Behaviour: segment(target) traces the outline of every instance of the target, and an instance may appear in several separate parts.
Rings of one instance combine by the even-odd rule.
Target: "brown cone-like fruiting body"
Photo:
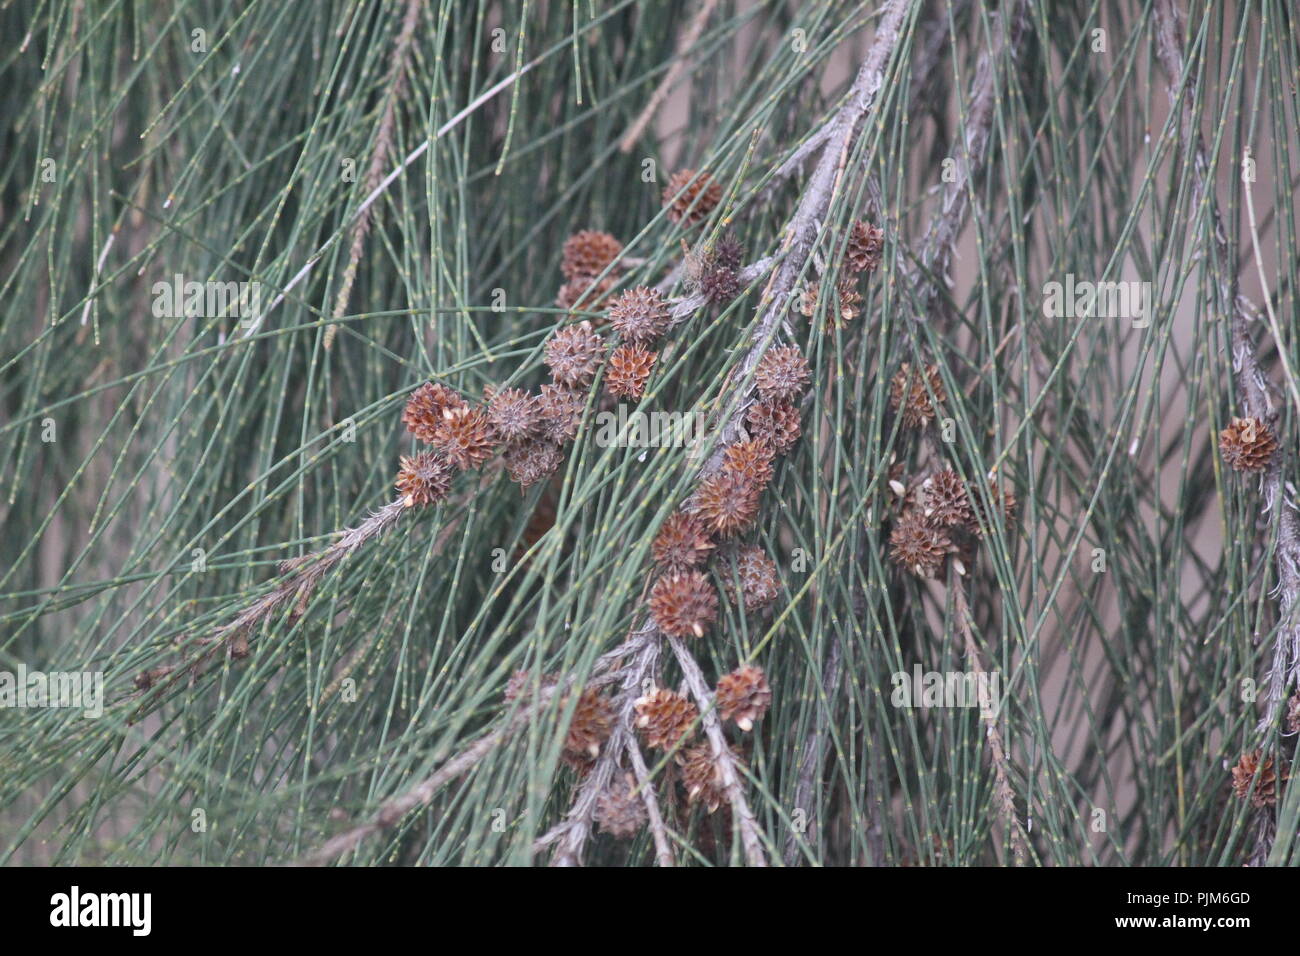
[[[923,374],[914,370],[910,363],[903,363],[891,380],[890,399],[892,409],[902,416],[904,425],[914,428],[924,427],[935,415],[935,405],[931,398],[932,393],[940,404],[947,400],[937,365],[928,365]]]
[[[570,441],[576,436],[581,423],[585,407],[585,398],[583,394],[567,387],[548,384],[541,387],[538,401],[541,431],[544,438],[554,444],[561,445]]]
[[[779,575],[777,566],[761,547],[754,545],[741,548],[736,557],[735,571],[727,570],[722,572],[724,585],[730,599],[736,603],[734,580],[738,579],[740,583],[740,603],[745,611],[758,611],[773,604],[779,595]]]
[[[695,170],[683,169],[673,174],[663,191],[663,203],[668,210],[669,219],[675,223],[684,221],[688,226],[706,220],[722,199],[722,187],[706,173],[696,174]]]
[[[611,302],[608,311],[609,323],[622,337],[625,342],[642,345],[651,345],[666,332],[671,320],[671,313],[668,305],[658,290],[644,286],[639,286],[622,293]]]
[[[536,435],[540,427],[540,412],[536,396],[517,388],[497,389],[485,389],[488,420],[496,437],[502,442],[510,444],[526,441]]]
[[[604,354],[604,343],[588,320],[556,331],[544,348],[544,361],[551,370],[552,377],[557,383],[573,388],[586,388],[594,378]]]
[[[768,443],[757,438],[732,444],[723,450],[722,471],[739,475],[760,488],[765,487],[772,478],[774,453]]]
[[[462,470],[477,467],[491,456],[495,448],[495,440],[486,412],[480,408],[462,407],[445,409],[433,435],[433,445],[453,464]]]
[[[609,786],[597,799],[593,818],[602,830],[619,839],[631,839],[645,826],[648,816],[643,797],[636,790],[634,780],[630,774],[616,775],[610,782]]]
[[[1263,421],[1254,417],[1233,418],[1228,426],[1219,435],[1221,453],[1225,463],[1235,470],[1243,472],[1261,472],[1267,468],[1278,445],[1273,433]]]
[[[922,514],[913,509],[904,513],[895,524],[890,536],[891,559],[920,577],[934,577],[942,565],[946,555],[952,551],[952,543],[946,532],[931,525]]]
[[[422,452],[413,457],[400,457],[400,467],[395,485],[406,507],[423,507],[445,499],[450,489],[452,470],[446,459],[436,452]]]
[[[510,478],[521,486],[521,490],[525,490],[554,474],[563,462],[563,453],[559,447],[545,440],[531,440],[510,447],[504,454],[504,463]]]
[[[741,532],[751,526],[757,516],[762,487],[742,476],[731,472],[720,471],[701,481],[690,502],[691,511],[698,515],[709,531],[725,538]]]
[[[762,669],[754,666],[743,666],[719,679],[715,692],[715,698],[720,720],[733,720],[742,731],[748,732],[752,730],[753,724],[765,714],[771,701],[771,692]]]
[[[941,527],[948,527],[968,525],[974,521],[974,513],[964,484],[958,474],[952,469],[943,469],[935,474],[922,485],[923,513],[932,524]]]
[[[668,517],[658,531],[652,545],[652,558],[662,570],[669,572],[683,572],[693,570],[704,565],[715,547],[702,522],[696,515],[679,510]]]
[[[721,774],[714,759],[710,744],[706,741],[680,752],[677,761],[681,769],[682,782],[686,790],[689,802],[702,804],[710,814],[714,812],[727,800],[722,784]],[[735,763],[740,764],[740,757],[734,746],[728,745]]]
[[[650,611],[656,625],[664,634],[680,638],[703,637],[708,627],[717,619],[717,595],[712,585],[703,573],[695,571],[681,573],[671,573],[661,576],[652,587],[649,602]]]
[[[973,487],[967,491],[972,516],[967,523],[968,530],[981,537],[985,536],[986,530],[996,527],[996,520],[986,507],[983,498],[977,489]],[[1018,504],[1014,491],[1008,488],[1004,489],[995,484],[990,484],[990,495],[994,511],[1000,510],[1007,525],[1011,525],[1015,518]]]
[[[637,400],[641,398],[657,358],[657,354],[637,345],[622,345],[611,354],[604,379],[604,385],[607,392],[615,397]]]
[[[426,443],[432,443],[438,425],[442,420],[444,411],[468,406],[463,397],[453,389],[439,383],[429,382],[420,386],[409,396],[403,412],[402,419],[408,430],[419,440]]]
[[[570,236],[565,242],[562,249],[561,273],[569,280],[582,276],[595,276],[604,271],[621,253],[623,249],[622,244],[613,236],[606,232],[594,230],[582,230]]]
[[[690,739],[699,715],[698,708],[686,697],[664,688],[655,688],[634,702],[635,725],[641,733],[646,747],[673,750]]]
[[[1237,797],[1244,800],[1249,796],[1253,805],[1258,808],[1275,805],[1277,801],[1277,789],[1278,779],[1273,758],[1269,756],[1264,756],[1259,749],[1252,752],[1243,753],[1237,765],[1232,768],[1232,787]]]
[[[875,270],[880,265],[884,236],[883,230],[860,220],[854,222],[851,228],[846,251],[846,259],[851,269],[858,272]]]
[[[556,305],[560,308],[568,310],[575,309],[590,312],[600,311],[604,306],[605,302],[616,283],[615,277],[606,276],[598,280],[590,276],[582,275],[566,281],[561,287],[556,298]]]
[[[755,372],[754,385],[763,401],[795,401],[806,388],[810,380],[810,370],[801,350],[795,346],[771,348],[760,361]]]
[[[612,703],[596,689],[589,689],[581,695],[575,708],[569,727],[564,747],[565,751],[572,756],[596,758],[600,751],[600,747],[608,737],[613,724],[614,712]]]
[[[750,437],[765,441],[777,455],[786,454],[798,440],[801,432],[800,415],[798,408],[790,402],[772,401],[760,401],[751,406],[746,415],[746,424]]]

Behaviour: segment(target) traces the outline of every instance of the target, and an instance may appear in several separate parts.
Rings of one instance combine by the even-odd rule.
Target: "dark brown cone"
[[[451,468],[445,458],[435,452],[423,452],[411,457],[401,456],[399,472],[395,484],[406,507],[423,507],[444,500],[449,492],[451,481]]]
[[[622,345],[611,354],[605,376],[604,385],[606,391],[616,397],[634,400],[640,399],[657,358],[657,354],[637,345]]]
[[[826,315],[826,325],[827,329],[843,328],[856,319],[860,312],[862,297],[852,274],[845,274],[836,283],[836,306],[828,309]]]
[[[619,839],[633,838],[646,824],[648,816],[643,797],[636,790],[634,780],[630,774],[620,776],[616,774],[605,791],[597,798],[594,814],[594,820],[602,830]]]
[[[504,456],[504,463],[510,478],[521,486],[521,490],[525,490],[554,474],[563,462],[563,453],[559,447],[545,440],[531,440],[508,448]]]
[[[746,415],[746,426],[751,437],[765,441],[778,456],[788,452],[798,440],[801,430],[799,408],[788,402],[774,402],[760,401],[751,406]]]
[[[737,555],[734,576],[730,570],[722,570],[723,584],[730,600],[736,604],[734,577],[739,579],[741,592],[741,604],[747,613],[769,607],[779,596],[779,573],[776,565],[761,547],[755,545],[742,548]]]
[[[851,269],[857,272],[873,271],[880,265],[884,236],[883,230],[863,221],[855,221],[851,229],[846,251],[846,259]]]
[[[693,225],[706,219],[722,199],[722,188],[707,173],[701,173],[697,176],[695,170],[683,169],[673,174],[663,192],[663,204],[668,210],[669,219],[675,223],[684,221],[688,225]]]
[[[441,422],[444,410],[468,407],[461,395],[453,389],[438,383],[428,382],[416,389],[409,397],[403,412],[402,419],[408,430],[419,440],[426,443],[432,443],[437,425]]]
[[[966,525],[971,532],[983,538],[995,525],[996,521],[988,511],[978,490],[972,489],[968,492],[968,499],[973,515]],[[1001,509],[1005,523],[1009,526],[1014,522],[1018,504],[1016,496],[1011,489],[1003,489],[995,484],[991,484],[990,489],[993,509]]]
[[[585,397],[580,393],[567,387],[547,384],[541,387],[538,401],[542,434],[544,438],[554,444],[560,445],[570,441],[576,436],[581,423],[585,407]]]
[[[613,723],[614,711],[612,703],[595,688],[584,692],[578,701],[570,723],[564,747],[565,751],[572,756],[594,758],[599,754],[600,746],[608,737]]]
[[[942,566],[945,556],[953,550],[952,541],[943,530],[930,525],[922,515],[914,510],[906,511],[898,520],[890,534],[891,560],[920,577],[934,577]]]
[[[762,487],[739,475],[725,471],[721,471],[701,481],[691,500],[689,509],[699,516],[709,531],[725,538],[746,530],[756,518]]]
[[[939,527],[968,526],[974,521],[974,513],[963,482],[958,474],[952,469],[943,469],[926,481],[922,487],[923,513],[932,524]]]
[[[682,781],[690,803],[700,803],[711,813],[715,812],[726,800],[720,773],[714,760],[710,744],[706,741],[678,754],[677,761],[681,768]],[[741,761],[739,753],[734,746],[728,745],[734,760],[738,765]]]
[[[584,230],[571,235],[563,244],[561,270],[567,280],[582,276],[594,276],[600,274],[622,253],[623,245],[609,233],[595,230]]]
[[[723,451],[722,470],[740,476],[760,488],[764,488],[771,480],[773,473],[774,452],[766,442],[760,439],[751,439],[730,445]]]
[[[728,234],[719,240],[713,250],[713,261],[717,268],[735,272],[740,271],[743,255],[743,248],[739,241],[735,239],[734,235]]]
[[[1257,417],[1232,418],[1228,427],[1221,432],[1219,438],[1221,453],[1225,463],[1235,470],[1243,472],[1260,472],[1266,469],[1278,445],[1269,427]]]
[[[679,638],[702,637],[706,630],[717,618],[717,598],[715,590],[705,575],[697,571],[665,574],[656,581],[651,591],[649,607],[656,626],[665,634]]]
[[[763,401],[795,401],[806,388],[810,380],[810,371],[806,360],[798,346],[771,348],[760,361],[755,372],[754,385]]]
[[[893,410],[901,415],[905,426],[916,428],[923,427],[935,416],[935,409],[930,396],[932,391],[940,403],[946,401],[946,394],[936,365],[930,365],[925,370],[924,376],[914,371],[909,363],[903,363],[891,380],[890,402]]]
[[[1247,799],[1248,795],[1253,805],[1257,808],[1275,805],[1277,801],[1277,789],[1278,779],[1272,756],[1265,757],[1259,749],[1248,753],[1243,753],[1238,764],[1231,770],[1233,791],[1239,799]]]
[[[653,560],[663,570],[670,573],[686,572],[702,566],[708,559],[715,546],[707,533],[701,520],[695,515],[682,511],[678,511],[669,516],[660,528],[652,545]]]
[[[501,390],[485,389],[488,420],[497,439],[502,442],[511,444],[525,441],[535,436],[540,428],[540,413],[537,398],[521,389],[510,388]]]
[[[760,719],[767,711],[772,695],[762,669],[754,666],[743,666],[719,679],[715,692],[715,697],[720,719],[724,721],[733,720],[742,731],[748,732],[752,730],[754,722]]]
[[[465,406],[453,409],[446,409],[434,432],[433,445],[453,464],[462,470],[477,467],[491,456],[495,448],[494,436],[486,414],[482,409]]]
[[[558,383],[573,388],[585,388],[590,384],[596,373],[604,353],[604,343],[600,336],[595,333],[589,320],[557,330],[544,347],[544,361],[550,367],[553,379]]]
[[[689,741],[694,733],[694,727],[699,715],[698,708],[689,699],[668,689],[654,688],[649,693],[635,701],[635,725],[640,731],[646,747],[672,750]]]
[[[610,323],[628,344],[651,345],[666,332],[671,319],[669,307],[658,290],[643,285],[629,290],[616,297],[609,306],[608,315]]]
[[[557,294],[556,305],[560,308],[568,310],[575,309],[590,312],[599,312],[617,281],[610,275],[598,280],[585,276],[579,276],[564,283]]]

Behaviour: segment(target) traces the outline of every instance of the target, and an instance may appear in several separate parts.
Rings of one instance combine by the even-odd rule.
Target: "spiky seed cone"
[[[395,484],[406,507],[422,507],[436,503],[446,498],[450,488],[452,471],[448,461],[436,452],[423,452],[411,457],[401,456],[399,472]]]
[[[804,316],[811,319],[816,313],[819,296],[819,287],[810,283],[805,285],[794,303],[796,310]]]
[[[788,452],[798,440],[801,430],[799,409],[793,403],[777,401],[760,401],[751,406],[746,415],[746,423],[750,436],[766,442],[778,456]]]
[[[733,720],[742,731],[748,732],[752,730],[754,722],[760,719],[767,711],[772,695],[762,669],[754,666],[743,666],[719,679],[715,692],[715,697],[720,719],[724,721]]]
[[[656,688],[635,701],[635,726],[640,730],[646,747],[672,750],[687,742],[694,732],[694,726],[699,714],[698,708],[689,699],[668,689]]]
[[[729,446],[723,451],[722,470],[741,476],[759,488],[765,487],[772,478],[774,454],[768,442],[755,438],[747,441],[738,442]]]
[[[568,310],[579,309],[584,311],[595,312],[601,310],[616,282],[612,275],[596,280],[589,276],[579,276],[565,282],[557,293],[556,304],[559,308]]]
[[[508,681],[503,695],[506,702],[512,702],[522,697],[532,697],[535,679],[532,672],[526,669],[521,669],[514,672]],[[547,690],[555,686],[557,682],[555,675],[543,674],[537,680],[537,688],[539,692]]]
[[[651,344],[665,333],[671,320],[671,312],[661,293],[656,289],[640,286],[623,292],[611,302],[608,313],[610,323],[627,343],[646,345]]]
[[[559,447],[545,440],[531,440],[509,447],[505,453],[504,462],[510,478],[521,486],[521,490],[525,490],[554,474],[563,462],[563,453]]]
[[[719,770],[713,756],[710,745],[707,741],[680,752],[676,760],[681,767],[682,781],[687,793],[689,802],[702,804],[711,815],[726,799]],[[734,746],[728,744],[735,763],[741,763],[740,755]]]
[[[732,234],[728,234],[719,239],[713,250],[714,262],[718,268],[736,272],[740,271],[743,255],[743,248],[738,240]]]
[[[856,282],[851,274],[846,274],[837,281],[836,292],[838,307],[827,310],[825,322],[828,329],[843,328],[856,319],[860,312],[862,296],[857,289]]]
[[[725,538],[743,531],[751,525],[757,516],[762,487],[742,476],[731,472],[720,471],[700,482],[691,500],[690,509],[700,517],[709,531]]]
[[[585,400],[582,394],[567,387],[548,384],[541,386],[538,402],[542,435],[549,442],[559,445],[569,442],[576,436],[581,423],[585,407]]]
[[[980,537],[985,536],[987,530],[995,526],[996,522],[986,507],[982,498],[978,492],[967,494],[973,516],[967,523],[968,529]],[[1005,523],[1009,526],[1015,519],[1018,503],[1014,491],[991,484],[990,489],[993,510],[1001,510]]]
[[[643,798],[636,790],[632,775],[626,774],[622,777],[614,776],[608,787],[597,799],[593,818],[601,829],[619,839],[633,838],[647,822],[647,813]]]
[[[1244,800],[1249,794],[1252,804],[1257,808],[1274,805],[1277,801],[1277,788],[1278,778],[1272,756],[1265,757],[1259,749],[1248,753],[1243,753],[1237,765],[1232,768],[1232,787],[1237,797]]]
[[[952,543],[946,532],[929,524],[923,515],[913,510],[904,513],[897,521],[890,535],[891,559],[920,577],[935,577],[947,554],[952,551]]]
[[[891,380],[890,400],[892,409],[901,415],[905,426],[916,428],[924,427],[934,416],[935,410],[930,393],[941,403],[946,401],[946,394],[936,365],[928,365],[923,374],[914,371],[910,363],[903,363]]]
[[[695,170],[683,169],[673,174],[663,191],[663,204],[668,210],[669,219],[675,223],[684,222],[688,225],[693,225],[706,219],[722,199],[722,187],[706,173],[701,173],[697,176]]]
[[[766,401],[792,401],[798,398],[806,388],[810,380],[809,368],[801,350],[795,346],[771,348],[760,361],[755,373],[754,384],[761,398]]]
[[[433,445],[453,464],[463,470],[479,466],[491,456],[495,448],[495,441],[486,412],[480,408],[463,407],[446,409],[434,432]]]
[[[510,388],[499,390],[485,389],[488,420],[498,440],[510,444],[526,441],[536,435],[540,427],[540,411],[536,397],[520,389]]]
[[[445,410],[467,407],[465,400],[457,391],[439,383],[427,382],[415,390],[409,397],[403,412],[402,419],[408,430],[421,442],[430,443],[434,440],[434,434]]]
[[[880,264],[883,247],[884,234],[883,230],[858,219],[851,228],[846,251],[846,258],[850,268],[857,272],[874,271]]]
[[[959,475],[953,469],[943,469],[934,475],[922,486],[923,512],[928,520],[936,526],[943,527],[970,525],[974,520],[974,513],[965,487]]]
[[[600,274],[622,253],[623,245],[609,233],[595,230],[582,230],[570,236],[563,244],[561,270],[566,279],[573,279],[580,276],[594,276]]]
[[[544,347],[544,361],[550,367],[553,379],[558,383],[575,388],[584,388],[589,385],[595,375],[604,353],[604,343],[600,336],[595,333],[589,320],[557,330]]]
[[[710,303],[726,303],[736,298],[742,288],[739,274],[735,270],[718,265],[716,259],[709,262],[699,278],[699,290]]]
[[[740,603],[747,612],[758,611],[771,605],[779,596],[779,574],[777,566],[760,546],[746,546],[740,550],[736,557],[736,566],[734,575],[729,571],[722,572],[724,587],[733,603],[737,603],[734,580],[738,579],[740,583]]]
[[[681,510],[669,516],[660,528],[652,544],[652,558],[662,570],[671,573],[687,572],[702,566],[708,559],[715,546],[707,533],[702,521],[695,515]]]
[[[1219,438],[1221,453],[1225,463],[1235,470],[1243,472],[1261,472],[1267,467],[1278,445],[1277,441],[1268,426],[1257,417],[1232,418],[1228,427],[1221,432]]]
[[[605,390],[613,396],[635,400],[641,398],[657,358],[657,354],[637,345],[622,345],[611,354],[604,380]]]
[[[649,603],[650,610],[656,626],[665,634],[676,637],[703,637],[706,629],[717,619],[717,595],[707,577],[700,571],[661,575],[652,588]]]
[[[564,747],[565,751],[574,756],[596,757],[600,751],[600,746],[608,737],[614,720],[614,709],[612,703],[595,688],[584,692],[578,700],[569,727]]]

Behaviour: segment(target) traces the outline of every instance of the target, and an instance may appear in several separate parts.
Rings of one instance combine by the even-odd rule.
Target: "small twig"
[[[746,799],[732,753],[723,734],[722,727],[713,703],[713,696],[695,659],[679,638],[669,636],[668,640],[683,674],[683,678],[695,699],[699,709],[702,728],[709,742],[719,777],[730,804],[734,820],[738,824],[742,843],[749,866],[766,867],[768,863],[756,821]]]
[[[619,149],[624,155],[631,151],[686,67],[688,54],[698,41],[711,14],[719,0],[704,0],[677,44],[674,61],[640,114],[621,139]]]

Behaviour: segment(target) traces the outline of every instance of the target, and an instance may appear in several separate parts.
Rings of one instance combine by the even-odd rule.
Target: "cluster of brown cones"
[[[883,230],[862,220],[856,220],[850,227],[844,258],[845,269],[837,274],[833,285],[834,299],[826,304],[824,311],[825,327],[829,330],[845,327],[859,316],[862,304],[862,297],[858,285],[861,274],[875,271],[881,263],[884,235]],[[801,314],[810,319],[816,315],[819,308],[820,284],[820,279],[805,286],[796,302],[796,307]]]
[[[894,562],[920,577],[936,577],[948,555],[955,555],[959,561],[973,557],[975,539],[982,537],[996,524],[996,517],[990,514],[978,489],[969,487],[952,468],[943,468],[912,489],[907,489],[897,480],[890,482],[901,503],[901,511],[890,533],[890,556]],[[1013,491],[992,484],[990,489],[993,508],[1001,510],[1004,520],[1009,523],[1014,520],[1017,502]],[[964,562],[957,570],[964,573]]]

